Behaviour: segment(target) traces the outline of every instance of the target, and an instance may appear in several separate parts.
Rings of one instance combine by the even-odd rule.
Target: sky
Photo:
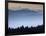
[[[31,27],[32,26],[32,27],[36,27],[36,26],[41,25],[43,24],[43,8],[42,7],[43,7],[43,5],[34,5],[34,4],[32,5],[32,4],[30,6],[32,6],[32,7],[26,6],[27,4],[25,4],[25,6],[22,6],[22,4],[21,5],[17,3],[17,4],[20,5],[20,6],[17,7],[17,6],[12,6],[13,3],[12,4],[10,2],[9,9],[8,9],[8,27],[10,27],[10,28],[17,28],[17,27],[21,27],[23,25],[25,28],[26,26]],[[34,7],[34,9],[33,9],[33,5],[37,7]],[[16,5],[16,3],[14,3]],[[24,5],[24,4],[23,5]],[[21,7],[20,6],[21,6]],[[14,8],[13,8],[14,7]],[[20,8],[19,8],[20,7]],[[25,7],[25,8],[24,8]]]

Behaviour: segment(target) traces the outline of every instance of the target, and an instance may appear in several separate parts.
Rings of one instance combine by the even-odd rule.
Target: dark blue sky
[[[39,25],[42,25],[43,23],[43,14],[42,10],[36,11],[29,9],[31,10],[27,9],[15,10],[13,10],[9,9],[8,16],[8,27],[12,28],[16,28],[22,26],[22,24],[25,28],[26,26],[31,27],[31,26],[35,27]]]

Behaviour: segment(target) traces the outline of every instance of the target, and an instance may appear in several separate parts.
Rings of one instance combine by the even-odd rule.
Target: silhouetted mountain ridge
[[[36,11],[29,9],[25,9],[13,10],[9,10],[11,9],[8,10],[10,14],[11,11],[11,13],[22,14],[34,15],[41,15],[44,14],[38,11]]]
[[[28,12],[37,13],[37,12],[33,10],[27,9],[15,10],[10,10],[10,9],[7,11],[14,12]]]

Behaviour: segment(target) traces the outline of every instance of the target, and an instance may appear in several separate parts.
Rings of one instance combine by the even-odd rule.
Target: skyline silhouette
[[[40,25],[36,27],[28,27],[28,26],[24,28],[23,24],[22,26],[14,29],[15,28],[8,28],[9,35],[10,34],[20,34],[27,33],[25,34],[29,33],[33,34],[38,33],[44,33],[44,25]]]

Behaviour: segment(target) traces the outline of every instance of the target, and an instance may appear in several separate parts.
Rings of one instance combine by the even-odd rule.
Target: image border
[[[8,33],[8,4],[9,2],[14,3],[22,3],[33,4],[42,4],[43,6],[43,20],[44,28],[43,26],[44,30],[44,34],[45,32],[45,3],[43,2],[33,2],[21,1],[7,1],[9,0],[5,1],[5,35],[24,35],[22,34],[11,34],[13,33],[9,34]],[[41,34],[39,33],[34,33],[37,34]],[[30,34],[29,32],[28,34]],[[25,33],[24,32],[24,34],[25,34]]]

